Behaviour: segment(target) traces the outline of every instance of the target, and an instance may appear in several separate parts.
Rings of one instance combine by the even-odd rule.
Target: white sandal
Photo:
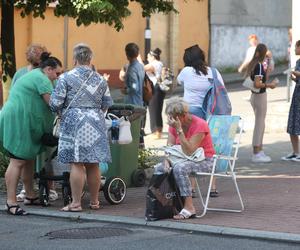
[[[192,213],[186,209],[183,208],[180,212],[180,213],[174,216],[173,219],[178,220],[182,220],[187,219],[196,218],[196,214],[194,213]]]

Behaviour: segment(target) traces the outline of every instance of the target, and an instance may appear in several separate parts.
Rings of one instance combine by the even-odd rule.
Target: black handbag
[[[150,181],[146,196],[146,206],[145,219],[148,221],[154,221],[158,220],[163,219],[173,218],[173,216],[179,213],[183,207],[183,201],[181,197],[173,175],[173,172],[158,175],[153,175]]]
[[[51,133],[44,133],[41,138],[41,141],[43,145],[51,147],[54,147],[58,145],[58,138],[56,137]]]

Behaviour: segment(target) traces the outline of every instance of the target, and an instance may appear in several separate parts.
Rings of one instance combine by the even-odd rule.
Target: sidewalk
[[[150,223],[144,221],[146,187],[138,188],[129,188],[124,203],[115,206],[108,204],[101,193],[100,197],[102,208],[97,211],[88,210],[88,198],[86,194],[83,203],[84,213],[67,213],[58,211],[62,206],[62,199],[58,200],[49,207],[42,207],[26,208],[31,213],[41,215],[115,222],[168,228],[226,235],[282,240],[300,243],[300,208],[299,204],[300,176],[300,163],[280,161],[280,157],[290,152],[289,138],[285,131],[289,105],[285,99],[285,87],[281,86],[273,90],[268,91],[268,109],[266,134],[264,138],[265,152],[272,157],[273,162],[269,164],[254,164],[250,161],[251,153],[251,142],[253,123],[253,113],[250,103],[242,98],[251,94],[239,84],[233,82],[236,76],[223,74],[233,107],[233,114],[239,114],[246,121],[245,132],[242,136],[241,146],[239,152],[239,159],[236,164],[236,169],[238,173],[238,182],[245,207],[244,213],[208,212],[202,219],[194,219],[177,222],[170,220],[164,220]],[[237,203],[233,196],[232,184],[227,181],[219,180],[218,185],[220,197],[211,200],[211,205],[226,204],[233,206]],[[167,129],[165,125],[164,130],[164,138],[160,140],[152,140],[149,136],[145,137],[146,148],[159,147],[166,144]],[[5,193],[0,192],[0,204],[2,208],[5,203]],[[147,124],[146,132],[150,130]],[[180,96],[183,93],[177,92]]]

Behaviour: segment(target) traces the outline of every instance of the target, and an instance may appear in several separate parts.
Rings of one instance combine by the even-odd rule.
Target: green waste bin
[[[137,184],[136,179],[141,178],[142,173],[138,169],[138,155],[140,135],[140,131],[141,121],[144,116],[146,112],[145,108],[138,106],[131,105],[125,104],[117,104],[109,107],[108,113],[113,113],[119,117],[123,116],[127,116],[131,124],[131,133],[134,140],[129,144],[124,145],[114,144],[111,143],[111,149],[112,163],[110,163],[107,173],[105,175],[109,177],[118,176],[124,180],[127,186],[132,186]]]

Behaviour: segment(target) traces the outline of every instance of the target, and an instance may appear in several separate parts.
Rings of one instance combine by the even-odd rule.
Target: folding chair
[[[239,116],[219,115],[212,115],[208,121],[213,143],[216,153],[213,157],[214,158],[213,165],[211,172],[198,172],[195,174],[196,186],[200,199],[200,201],[203,207],[203,211],[202,214],[196,217],[203,217],[207,211],[243,212],[244,208],[243,203],[236,179],[236,175],[234,171],[235,163],[238,158],[237,157],[243,125],[241,118]],[[217,208],[209,207],[209,201],[212,183],[214,177],[224,177],[231,178],[234,184],[235,189],[237,193],[241,207],[240,209]],[[204,197],[201,192],[199,182],[201,176],[210,176],[209,184],[206,197],[204,203]]]

